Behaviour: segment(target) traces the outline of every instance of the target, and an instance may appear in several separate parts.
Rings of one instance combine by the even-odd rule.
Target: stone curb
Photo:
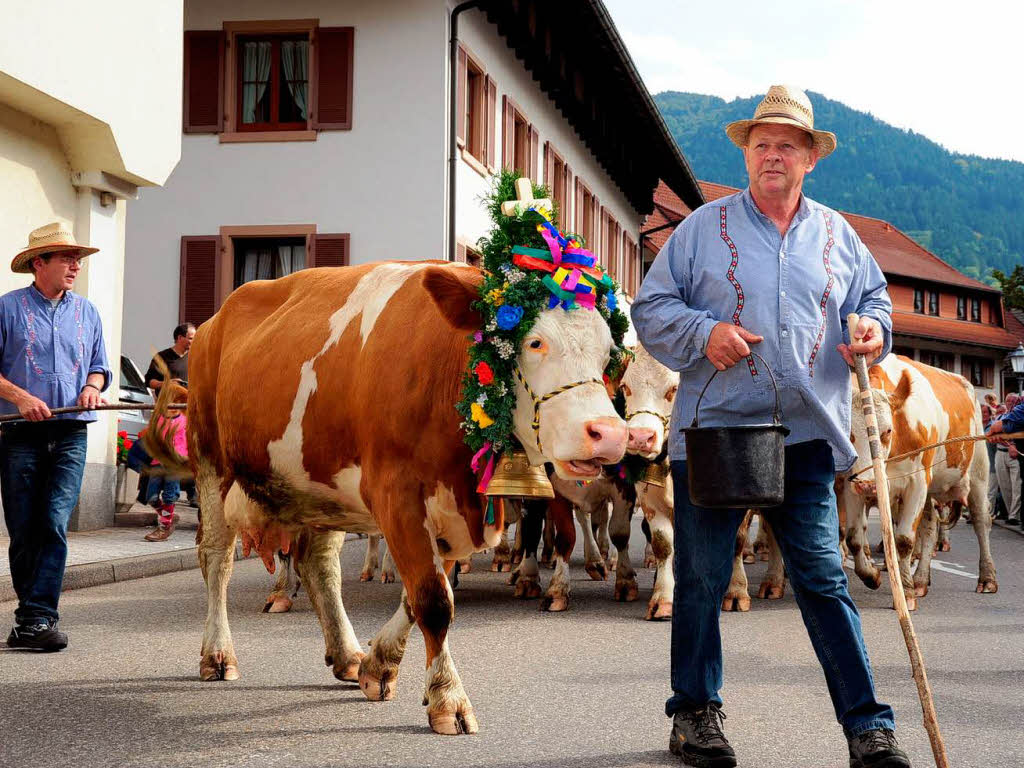
[[[148,577],[168,573],[198,568],[198,546],[189,548],[68,566],[65,571],[62,590],[65,591]],[[0,602],[13,601],[16,597],[10,576],[2,576],[0,580]],[[240,545],[236,544],[235,560],[243,559]],[[249,557],[256,557],[255,552]]]
[[[1012,526],[1005,524],[1005,522],[1001,520],[997,520],[993,519],[993,525],[1017,534],[1024,536],[1024,529],[1022,529],[1022,526]]]

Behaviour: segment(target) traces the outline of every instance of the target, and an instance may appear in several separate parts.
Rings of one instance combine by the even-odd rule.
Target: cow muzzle
[[[630,427],[628,431],[628,438],[627,451],[631,454],[638,454],[647,457],[655,452],[656,434],[655,430],[650,428],[636,428]]]

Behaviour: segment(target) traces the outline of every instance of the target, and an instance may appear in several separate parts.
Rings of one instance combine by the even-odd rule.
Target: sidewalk
[[[198,568],[198,561],[195,537],[198,524],[197,509],[180,503],[176,510],[180,519],[172,536],[163,542],[147,542],[142,539],[153,527],[117,527],[68,534],[68,555],[63,590],[68,590],[147,577],[163,573]],[[0,535],[0,551],[4,556],[0,558],[0,602],[16,599],[10,576],[9,561],[6,555],[9,539]],[[150,508],[136,504],[131,511],[143,515]],[[241,559],[240,546],[236,546],[236,559]]]

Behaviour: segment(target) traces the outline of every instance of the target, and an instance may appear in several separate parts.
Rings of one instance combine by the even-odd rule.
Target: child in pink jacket
[[[175,504],[180,494],[180,480],[155,473],[149,481],[146,496],[148,504],[156,509],[158,513],[157,528],[145,536],[146,541],[165,541],[174,530],[175,514]],[[158,418],[158,427],[165,436],[173,429],[172,441],[176,451],[182,456],[187,456],[186,428],[187,420],[184,412],[180,412],[171,419]],[[159,462],[154,459],[153,466],[159,466]]]

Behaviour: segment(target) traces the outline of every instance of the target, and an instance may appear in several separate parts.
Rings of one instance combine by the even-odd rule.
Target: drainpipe
[[[451,12],[450,17],[449,65],[450,73],[449,102],[449,125],[448,232],[448,261],[456,261],[456,210],[457,134],[457,113],[458,39],[458,17],[462,12],[482,6],[486,0],[470,0],[456,5]]]

